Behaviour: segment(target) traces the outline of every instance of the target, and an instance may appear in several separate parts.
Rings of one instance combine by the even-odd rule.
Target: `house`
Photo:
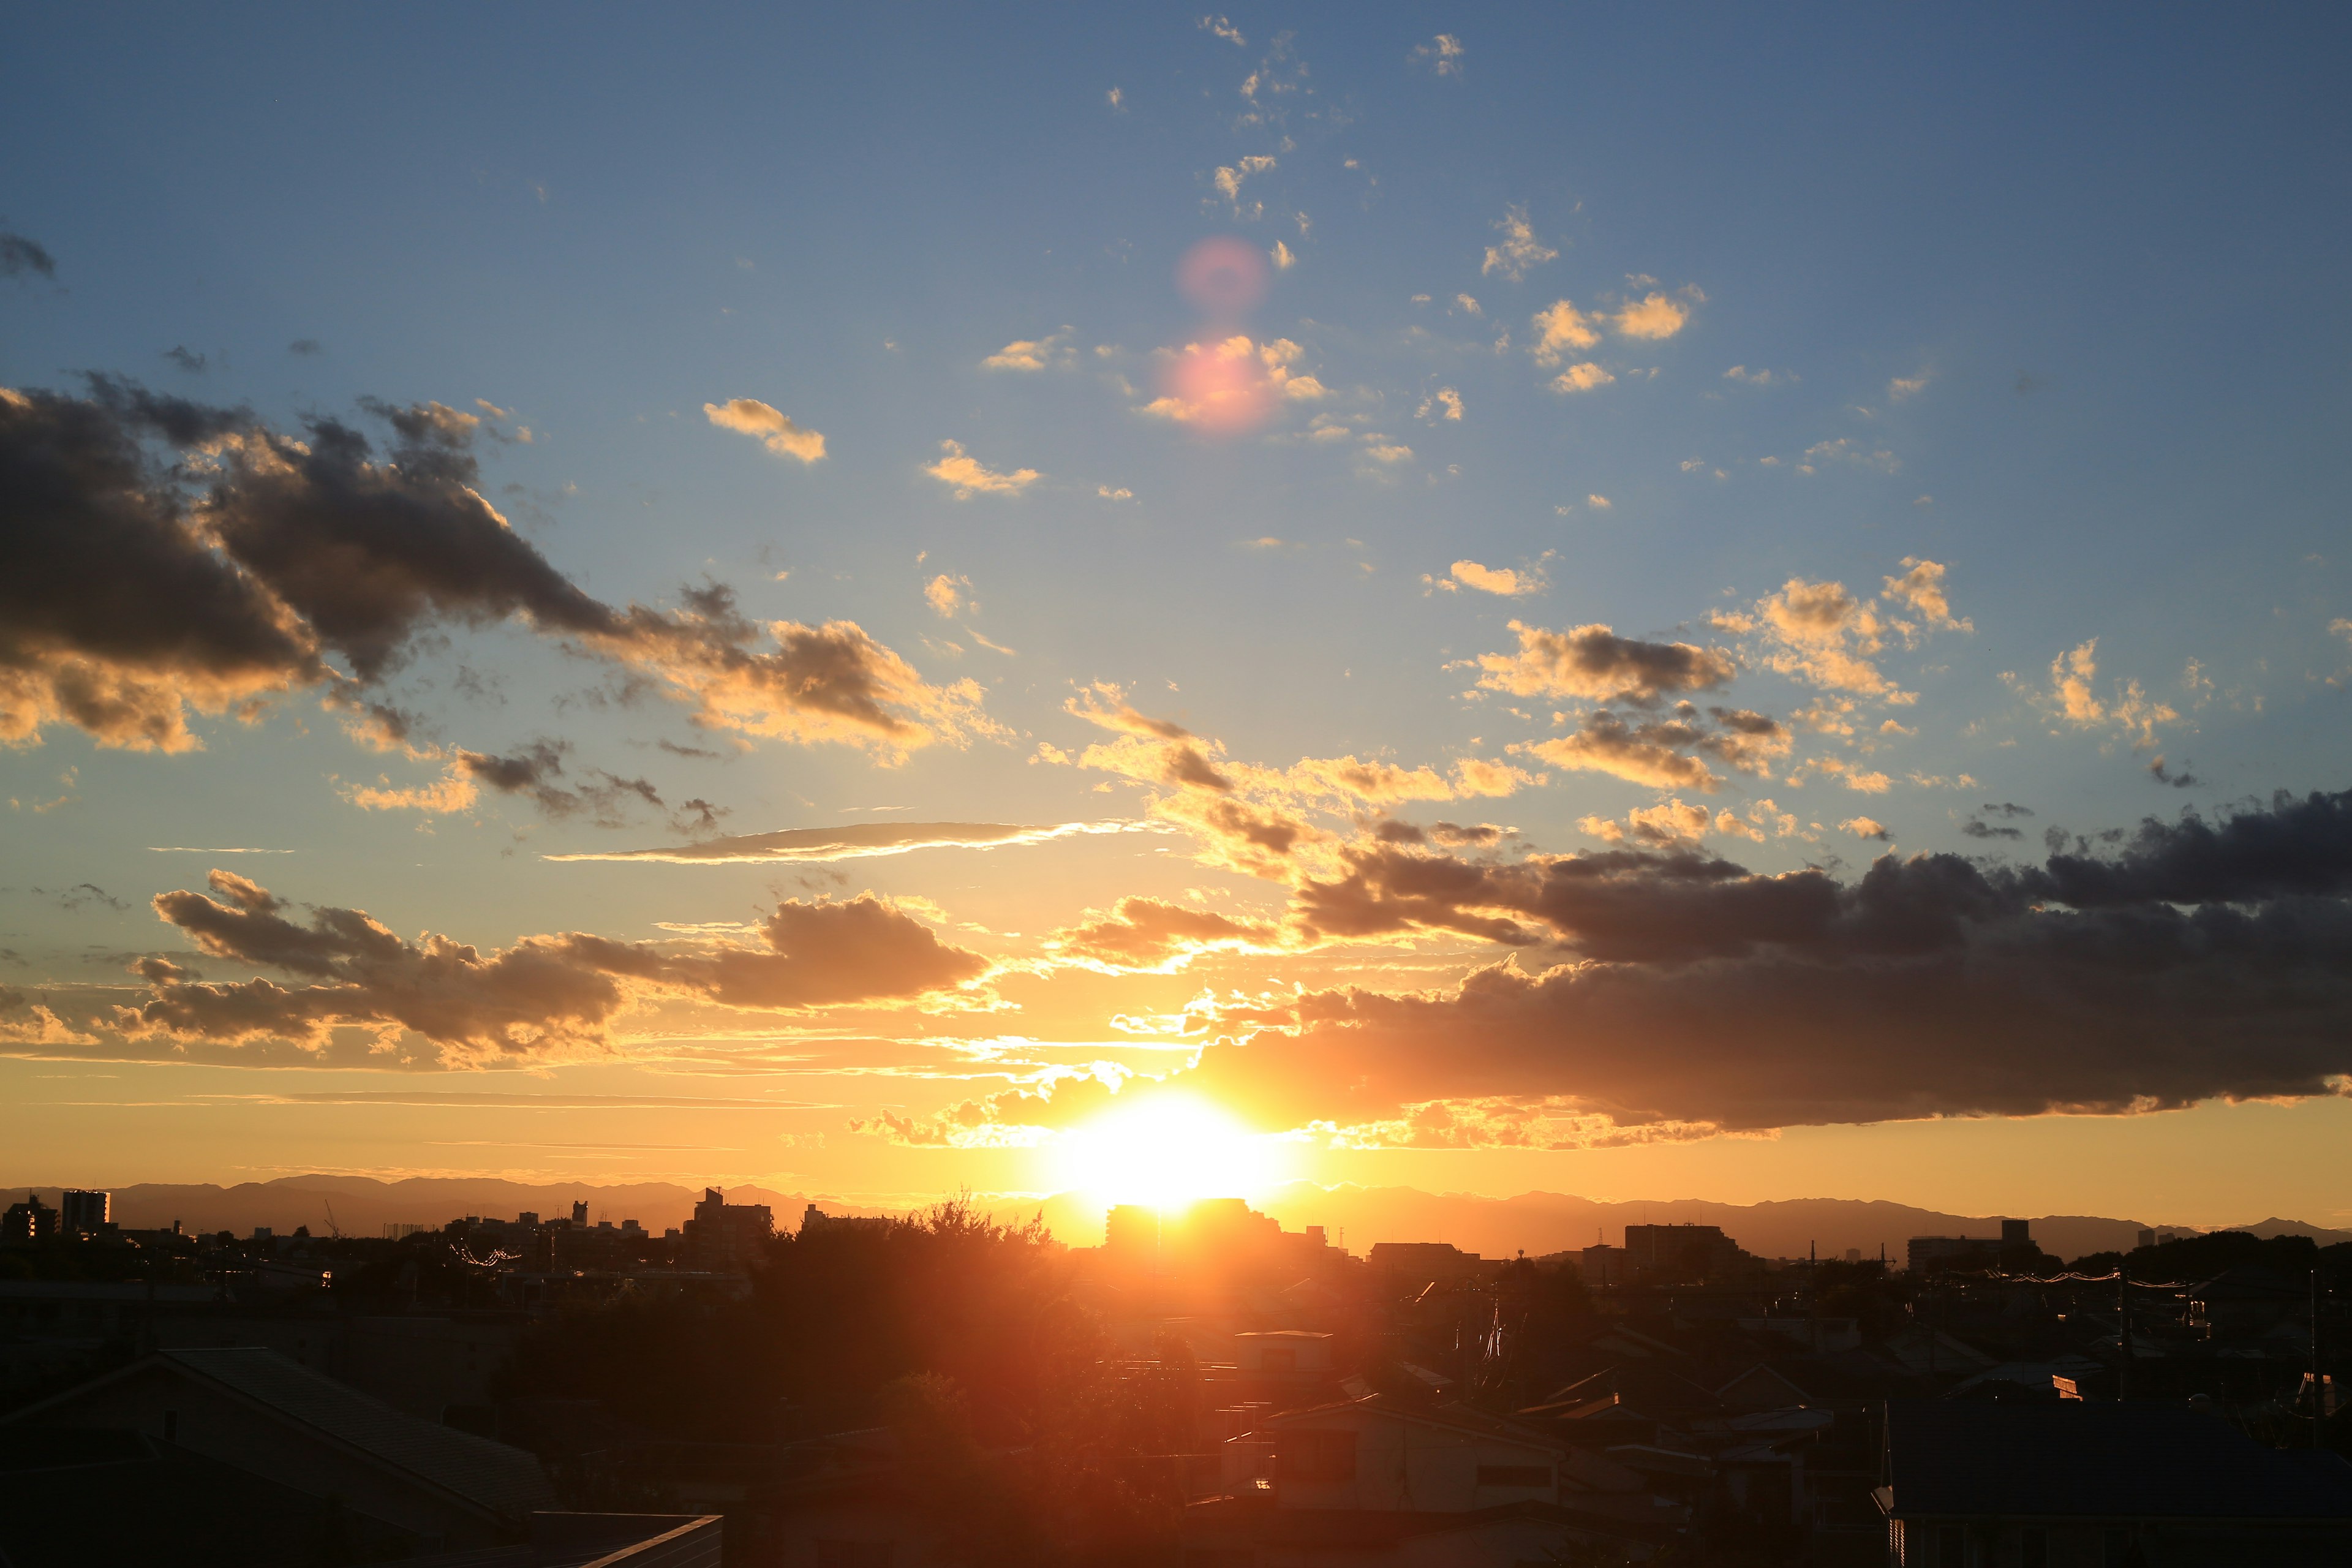
[[[491,1545],[520,1534],[533,1510],[552,1507],[554,1494],[536,1458],[520,1449],[408,1415],[266,1348],[217,1348],[162,1351],[0,1419],[0,1434],[36,1429],[100,1429],[150,1436],[173,1450],[224,1465],[315,1499],[332,1499],[356,1517],[405,1536],[447,1548]]]
[[[2172,1564],[2253,1564],[2284,1568],[2352,1562],[2352,1466],[2328,1451],[2266,1449],[2214,1417],[2170,1404],[2071,1401],[2045,1404],[1896,1401],[1890,1406],[1876,1500],[1885,1523],[1888,1563],[1905,1568],[1972,1568],[1997,1563],[2022,1568],[2172,1568]]]

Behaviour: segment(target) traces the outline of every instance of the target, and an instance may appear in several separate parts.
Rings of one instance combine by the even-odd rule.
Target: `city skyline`
[[[47,1186],[259,1181],[299,1173],[742,1184],[909,1208],[942,1194],[1253,1198],[1290,1183],[1654,1200],[1885,1199],[1948,1212],[2352,1226],[2340,1152],[2352,1131],[2352,585],[2345,580],[2345,191],[2338,16],[2182,16],[2119,37],[2088,15],[1784,19],[1726,9],[1555,16],[1315,6],[1226,15],[637,17],[308,16],[22,17],[0,112],[17,158],[0,192],[0,1177]]]

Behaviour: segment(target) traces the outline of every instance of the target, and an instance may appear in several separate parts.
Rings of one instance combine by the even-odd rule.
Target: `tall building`
[[[0,1216],[0,1245],[17,1245],[49,1239],[58,1233],[58,1211],[43,1204],[36,1193],[29,1193],[25,1203],[10,1205]]]
[[[685,1237],[694,1267],[711,1272],[745,1274],[759,1258],[774,1233],[773,1216],[767,1205],[728,1205],[720,1189],[708,1189],[685,1226]]]
[[[1630,1225],[1625,1227],[1625,1257],[1640,1273],[1679,1279],[1699,1279],[1720,1277],[1734,1270],[1742,1255],[1736,1242],[1714,1225]]]
[[[65,1235],[94,1235],[105,1229],[110,1219],[110,1193],[101,1190],[66,1189],[61,1194],[59,1209],[59,1227]]]
[[[1117,1258],[1148,1264],[1156,1260],[1160,1237],[1160,1217],[1157,1210],[1143,1205],[1122,1205],[1110,1207],[1106,1217],[1105,1247]]]

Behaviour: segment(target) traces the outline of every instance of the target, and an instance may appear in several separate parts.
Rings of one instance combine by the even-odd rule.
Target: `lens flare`
[[[1276,385],[1251,339],[1239,335],[1220,341],[1188,344],[1167,369],[1165,411],[1183,423],[1215,434],[1234,434],[1253,428],[1266,420],[1276,403]]]
[[[1176,275],[1180,293],[1215,323],[1233,324],[1265,298],[1270,277],[1266,258],[1255,246],[1233,236],[1218,236],[1196,243],[1180,260]]]
[[[1212,1103],[1181,1093],[1160,1093],[1117,1109],[1061,1136],[1052,1156],[1057,1186],[1076,1190],[1104,1205],[1140,1204],[1162,1209],[1177,1208],[1202,1197],[1255,1196],[1279,1180],[1275,1141],[1253,1132]]]

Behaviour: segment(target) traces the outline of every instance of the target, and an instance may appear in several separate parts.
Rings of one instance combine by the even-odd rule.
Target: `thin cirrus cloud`
[[[772,453],[795,458],[805,465],[815,463],[826,455],[825,437],[820,433],[801,426],[773,406],[755,399],[737,397],[723,404],[704,404],[703,410],[712,425],[755,437]]]
[[[552,854],[543,858],[554,861],[648,861],[684,864],[715,864],[775,862],[824,862],[897,855],[934,848],[985,849],[1043,843],[1074,837],[1152,830],[1150,824],[1123,819],[1045,825],[944,823],[884,823],[785,830],[715,838],[688,845],[638,849]]]
[[[893,762],[919,747],[999,734],[973,682],[936,687],[854,623],[752,622],[723,584],[683,590],[677,609],[605,604],[563,575],[488,503],[474,445],[483,420],[443,405],[362,404],[392,435],[383,460],[361,429],[329,416],[312,417],[302,439],[271,429],[249,412],[153,394],[135,384],[93,374],[88,396],[0,389],[0,742],[35,743],[47,725],[79,727],[102,746],[172,752],[201,748],[190,712],[257,716],[271,699],[313,689],[333,709],[356,715],[427,632],[514,620],[577,653],[617,666],[685,708],[695,724],[741,734],[856,745]],[[108,583],[108,595],[56,595],[43,586],[57,580]],[[204,463],[164,462],[156,455],[201,449]]]

